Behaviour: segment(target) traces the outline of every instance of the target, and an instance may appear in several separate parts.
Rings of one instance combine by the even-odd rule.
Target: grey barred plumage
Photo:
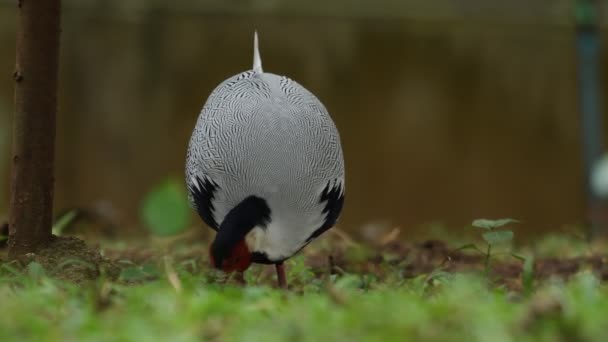
[[[186,179],[191,204],[196,207],[203,220],[214,229],[221,229],[221,223],[229,212],[245,199],[254,196],[265,201],[270,209],[270,219],[250,230],[245,239],[250,251],[264,255],[272,262],[279,262],[293,255],[314,238],[334,224],[341,210],[344,193],[344,164],[339,134],[325,107],[313,94],[296,82],[284,76],[263,72],[255,34],[254,43],[254,68],[229,78],[212,91],[199,116],[188,147],[186,167]]]

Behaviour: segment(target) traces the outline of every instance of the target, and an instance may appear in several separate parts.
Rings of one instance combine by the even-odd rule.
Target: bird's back
[[[271,211],[271,219],[282,224],[275,226],[275,238],[280,240],[295,239],[294,248],[322,226],[327,217],[326,203],[321,199],[324,190],[336,188],[342,196],[344,179],[344,168],[339,136],[335,126],[322,103],[311,93],[296,82],[286,77],[264,72],[254,64],[254,69],[234,76],[221,83],[210,95],[199,117],[189,145],[186,169],[187,182],[190,189],[201,187],[209,203],[208,213],[200,213],[207,223],[216,229],[227,213],[246,197],[257,196],[267,201]],[[190,198],[194,206],[200,206],[192,191]]]
[[[324,106],[304,88],[288,78],[267,73],[260,74],[248,71],[227,80],[214,90],[203,109],[190,143],[188,165],[190,176],[200,173],[211,178],[226,191],[227,202],[237,201],[247,194],[262,195],[266,198],[274,198],[298,206],[304,206],[318,200],[315,196],[320,192],[323,180],[343,177],[342,155],[338,133]]]

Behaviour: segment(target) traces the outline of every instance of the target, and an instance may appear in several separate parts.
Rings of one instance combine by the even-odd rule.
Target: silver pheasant
[[[186,179],[190,202],[205,223],[218,232],[210,248],[210,258],[215,266],[227,272],[246,270],[252,262],[276,265],[278,281],[281,287],[287,287],[282,263],[335,224],[343,205],[345,184],[343,155],[338,131],[325,107],[312,93],[291,79],[263,71],[256,32],[254,36],[254,54],[253,69],[234,76],[221,83],[209,96],[199,116],[189,143],[186,165]]]

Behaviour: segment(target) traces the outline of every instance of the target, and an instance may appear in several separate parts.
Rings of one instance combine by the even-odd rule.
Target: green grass
[[[79,286],[48,278],[38,264],[32,264],[22,273],[6,265],[0,267],[0,341],[75,341],[80,340],[103,341],[327,341],[402,341],[406,340],[445,341],[550,341],[568,340],[604,341],[608,335],[608,288],[589,272],[582,271],[566,283],[550,280],[537,285],[529,296],[510,292],[505,288],[488,284],[481,274],[453,274],[437,271],[411,279],[403,279],[396,275],[380,281],[370,275],[333,275],[330,279],[313,277],[299,257],[289,263],[289,278],[294,287],[289,292],[266,286],[256,286],[252,275],[248,275],[249,286],[241,287],[220,284],[214,272],[204,269],[193,272],[182,264],[163,263],[126,268],[118,280],[99,279],[91,283]]]

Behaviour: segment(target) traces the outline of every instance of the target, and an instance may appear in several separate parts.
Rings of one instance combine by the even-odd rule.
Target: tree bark
[[[54,181],[54,156],[59,50],[61,0],[18,0],[19,24],[17,33],[16,68],[14,73],[15,87],[15,110],[13,134],[10,207],[9,212],[9,258],[16,258],[23,254],[35,251],[49,241],[51,236]]]

